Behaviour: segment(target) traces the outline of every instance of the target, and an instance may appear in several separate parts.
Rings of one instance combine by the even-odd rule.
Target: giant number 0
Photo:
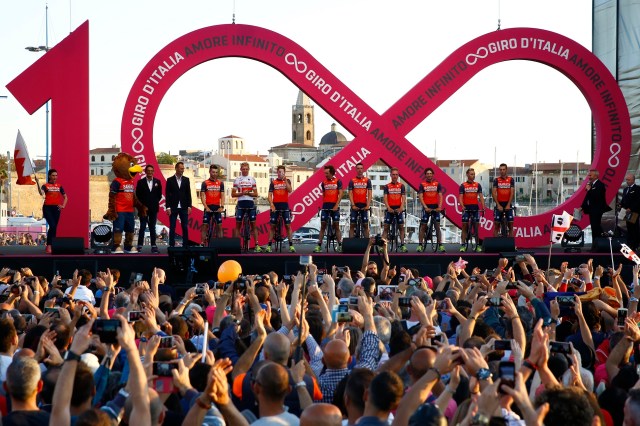
[[[382,115],[378,114],[296,43],[281,35],[259,27],[244,25],[220,25],[200,29],[180,37],[166,46],[149,61],[134,83],[125,105],[121,129],[122,149],[135,155],[140,164],[157,164],[153,147],[153,125],[160,102],[173,83],[190,69],[205,61],[226,57],[242,57],[260,61],[280,71],[353,134],[356,138],[330,161],[344,180],[355,174],[355,163],[361,161],[367,168],[379,159],[398,168],[403,179],[415,188],[419,185],[425,168],[432,167],[444,188],[448,217],[459,226],[461,212],[457,202],[458,184],[442,172],[404,137],[483,68],[503,61],[522,59],[543,63],[563,73],[581,90],[591,108],[596,132],[596,147],[592,167],[600,171],[601,180],[607,184],[607,200],[614,198],[627,170],[631,144],[631,128],[626,102],[615,80],[597,57],[577,43],[561,35],[540,29],[516,28],[493,32],[479,37],[461,46]],[[60,235],[72,235],[88,228],[88,168],[84,166],[88,160],[88,24],[87,22],[7,86],[31,114],[49,98],[54,99],[52,157],[63,178],[74,177],[73,181],[63,180],[76,210],[61,222]],[[578,191],[560,206],[544,214],[516,219],[515,227],[518,247],[534,247],[548,244],[550,215],[580,206],[584,192]],[[290,198],[295,228],[303,225],[315,214],[320,203],[319,185],[323,178],[320,170],[294,192]],[[199,215],[195,209],[190,222],[189,239],[197,241],[199,237]],[[262,212],[257,221],[263,242],[267,235],[268,212]],[[489,235],[492,223],[484,220],[481,230],[482,237]],[[168,217],[162,209],[159,219],[168,224]],[[228,219],[225,227],[230,228],[234,219]],[[585,217],[579,224],[584,227],[588,223]],[[55,155],[64,146],[64,155]]]

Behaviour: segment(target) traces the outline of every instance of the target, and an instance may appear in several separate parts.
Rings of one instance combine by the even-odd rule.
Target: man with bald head
[[[306,408],[303,412],[300,418],[300,426],[341,426],[342,422],[342,415],[338,407],[334,405],[325,403],[315,403]]]
[[[323,397],[321,402],[332,403],[335,390],[344,377],[349,373],[348,365],[350,357],[349,347],[344,340],[335,339],[328,342],[324,349],[323,361],[326,369],[318,378]]]
[[[241,367],[254,365],[255,358],[259,352],[262,340],[258,337],[237,361],[232,374],[232,390],[233,402],[240,411],[247,409],[258,415],[255,403],[258,396],[252,390],[252,386],[258,371],[255,365],[252,370],[247,371]],[[286,370],[291,352],[291,343],[286,335],[279,332],[267,334],[262,347],[265,360],[278,364]],[[288,378],[289,390],[285,396],[285,403],[289,412],[297,416],[302,412],[301,403],[297,389],[304,384],[309,394],[314,401],[322,400],[322,394],[319,387],[314,378],[305,373],[302,382],[296,383],[289,373]]]
[[[430,348],[422,347],[413,352],[406,370],[410,378],[410,386],[413,386],[423,375],[427,373],[429,369],[433,367],[436,356],[436,351]],[[450,419],[455,413],[457,409],[457,403],[452,397],[448,403],[444,414]],[[439,380],[433,388],[433,392],[439,396],[445,389],[445,385],[441,382]],[[431,393],[424,402],[435,402],[436,397]]]
[[[638,219],[638,215],[640,212],[640,188],[635,183],[635,175],[631,174],[627,174],[625,180],[627,185],[623,191],[620,207],[625,210],[625,218],[627,230],[627,244],[632,250],[636,250],[640,242],[640,224]]]
[[[259,426],[282,425],[299,425],[299,418],[284,409],[285,401],[286,396],[291,392],[291,387],[289,383],[289,373],[286,368],[275,362],[267,362],[259,369],[255,379],[252,384],[252,389],[258,402],[259,415],[259,419],[251,424]]]

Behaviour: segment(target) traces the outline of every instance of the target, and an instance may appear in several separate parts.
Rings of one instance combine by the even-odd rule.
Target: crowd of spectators
[[[46,234],[42,233],[38,234],[35,238],[31,233],[11,232],[0,232],[0,246],[20,245],[23,246],[34,246],[45,245],[46,241]]]
[[[155,268],[145,276],[126,279],[113,269],[93,275],[87,270],[76,271],[71,277],[36,277],[29,268],[0,271],[0,398],[2,425],[283,425],[579,425],[640,425],[640,383],[638,375],[640,332],[638,268],[633,269],[633,282],[624,283],[620,270],[591,264],[569,265],[565,261],[559,269],[541,270],[532,255],[519,256],[514,263],[499,258],[495,269],[482,271],[462,261],[450,264],[443,276],[422,277],[413,269],[390,265],[383,246],[380,264],[368,259],[373,239],[358,272],[339,265],[324,273],[312,264],[292,276],[269,272],[239,277],[238,281],[200,283],[179,296],[163,270]]]

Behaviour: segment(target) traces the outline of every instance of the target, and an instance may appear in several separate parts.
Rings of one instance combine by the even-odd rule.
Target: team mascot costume
[[[129,253],[137,253],[136,249],[133,245],[135,225],[134,222],[134,208],[137,208],[140,217],[145,217],[147,213],[147,209],[136,197],[135,190],[134,177],[143,171],[142,167],[138,165],[136,159],[127,153],[119,153],[113,161],[112,168],[115,178],[110,187],[108,210],[103,218],[113,222],[113,239],[114,253],[123,253],[123,249],[121,246],[123,232],[125,233],[124,252]]]

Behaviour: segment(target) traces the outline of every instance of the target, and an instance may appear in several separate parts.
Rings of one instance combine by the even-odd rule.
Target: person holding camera
[[[365,251],[360,272],[365,277],[370,277],[384,281],[386,281],[389,270],[389,260],[387,239],[377,235],[369,239],[369,243]],[[377,262],[370,260],[370,254],[371,250],[374,246],[382,250],[381,255],[383,262],[383,266],[379,273]]]

